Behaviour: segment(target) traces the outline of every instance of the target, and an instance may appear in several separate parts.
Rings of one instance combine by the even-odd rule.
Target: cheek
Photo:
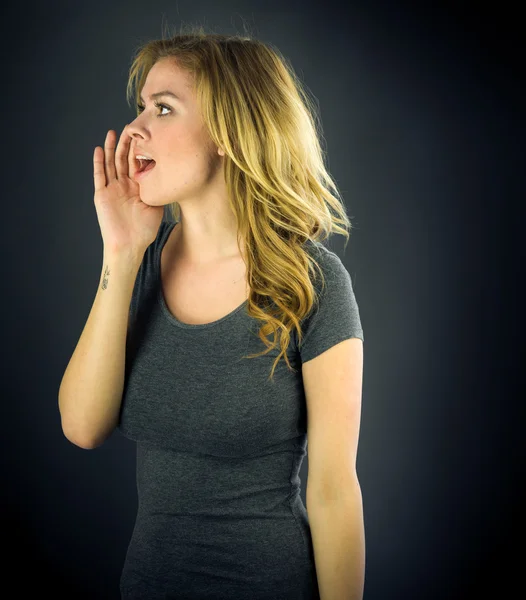
[[[200,151],[195,150],[187,154],[181,154],[166,161],[162,166],[158,173],[159,181],[164,185],[173,190],[196,189],[211,184],[216,175],[217,167],[211,160],[209,156]]]
[[[212,156],[200,147],[193,146],[188,148],[181,148],[179,152],[173,153],[167,158],[166,165],[168,170],[175,174],[184,174],[187,178],[196,179],[207,175],[211,169],[215,169],[215,164]]]

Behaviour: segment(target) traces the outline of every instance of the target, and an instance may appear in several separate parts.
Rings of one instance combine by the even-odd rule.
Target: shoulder
[[[342,264],[341,260],[337,254],[331,250],[321,242],[312,240],[307,240],[303,246],[309,253],[309,254],[322,262],[328,266],[334,266],[338,264]]]
[[[342,284],[344,282],[350,281],[350,274],[340,258],[337,254],[325,246],[322,242],[309,240],[304,245],[304,247],[319,266],[323,274],[325,282],[334,285]],[[315,268],[315,284],[316,288],[320,287],[318,272]]]

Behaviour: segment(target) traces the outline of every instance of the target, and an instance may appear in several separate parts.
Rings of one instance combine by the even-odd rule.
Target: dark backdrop
[[[119,131],[135,116],[125,101],[124,88],[132,51],[139,42],[161,35],[162,23],[200,22],[219,32],[243,32],[244,22],[255,36],[274,43],[283,51],[319,102],[330,169],[342,192],[355,228],[344,254],[343,237],[334,235],[329,244],[351,272],[365,332],[363,405],[358,467],[364,502],[367,549],[365,600],[461,598],[481,589],[491,598],[507,598],[506,586],[519,577],[520,551],[510,544],[523,525],[520,494],[524,390],[520,349],[524,336],[524,217],[524,106],[523,31],[517,8],[505,1],[484,10],[482,3],[334,2],[134,2],[93,0],[89,2],[20,3],[2,8],[4,67],[2,137],[3,344],[2,369],[3,546],[9,557],[5,578],[33,598],[45,594],[81,599],[119,599],[118,582],[136,513],[135,444],[117,433],[95,450],[87,451],[70,444],[61,431],[57,390],[94,301],[102,264],[102,240],[93,203],[92,155],[110,127]],[[308,457],[302,466],[304,503]]]

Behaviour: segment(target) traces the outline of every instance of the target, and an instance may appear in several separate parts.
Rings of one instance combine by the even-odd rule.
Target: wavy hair
[[[314,105],[293,69],[277,48],[247,35],[224,35],[205,32],[202,26],[194,26],[184,31],[142,44],[137,49],[130,68],[126,92],[128,103],[132,99],[137,104],[149,70],[160,59],[172,57],[177,65],[188,73],[193,84],[202,118],[213,143],[225,151],[224,172],[229,204],[237,220],[237,240],[243,239],[249,291],[247,313],[262,323],[258,336],[268,349],[242,358],[254,358],[267,354],[279,345],[281,351],[274,362],[270,374],[270,381],[282,355],[289,369],[293,371],[286,352],[295,326],[300,344],[302,339],[301,321],[311,313],[319,299],[313,282],[316,268],[325,288],[325,279],[318,263],[307,250],[307,241],[316,242],[325,240],[333,233],[344,234],[349,242],[350,221],[338,190],[324,164],[324,154],[320,146],[321,124]],[[180,206],[176,202],[168,205],[174,220],[180,220]],[[266,338],[271,332],[274,336],[272,342]]]

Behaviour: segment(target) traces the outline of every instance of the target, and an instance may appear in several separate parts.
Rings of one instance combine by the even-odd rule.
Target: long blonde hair
[[[333,233],[341,233],[349,242],[350,221],[338,190],[324,164],[324,157],[318,137],[321,126],[314,105],[292,68],[277,48],[246,35],[224,35],[205,32],[202,26],[194,26],[185,31],[142,44],[136,51],[130,69],[126,93],[137,105],[148,71],[160,58],[173,57],[178,65],[192,76],[199,108],[213,144],[225,150],[224,173],[230,207],[237,218],[238,238],[244,240],[247,281],[250,291],[246,310],[250,316],[263,322],[258,334],[267,349],[243,358],[255,358],[269,353],[279,344],[281,351],[274,362],[270,376],[270,380],[282,355],[289,369],[293,371],[286,353],[294,326],[302,343],[301,321],[310,314],[319,299],[311,278],[317,269],[325,287],[325,281],[318,263],[303,246],[307,241],[316,242],[325,240]],[[175,221],[180,220],[180,206],[175,203],[167,205]],[[275,334],[272,343],[267,338],[269,333]]]

